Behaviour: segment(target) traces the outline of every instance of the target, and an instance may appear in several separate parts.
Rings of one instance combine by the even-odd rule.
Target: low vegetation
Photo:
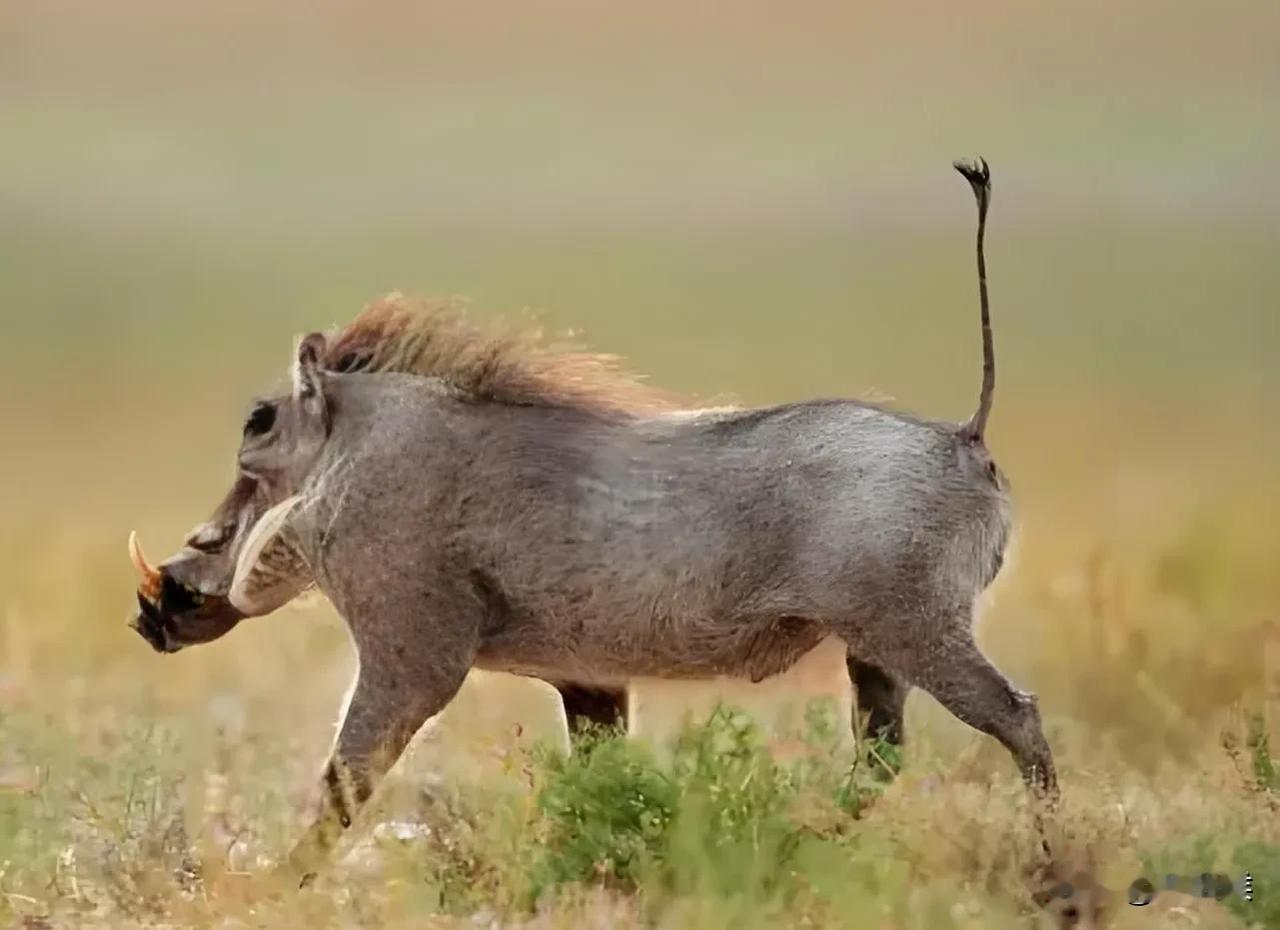
[[[1056,862],[1046,863],[1021,784],[997,750],[976,739],[945,765],[923,747],[898,774],[891,748],[866,738],[852,748],[838,739],[830,708],[814,703],[807,718],[809,754],[778,763],[752,720],[724,706],[669,747],[657,749],[599,729],[571,756],[509,731],[482,747],[455,748],[484,758],[484,778],[431,778],[429,772],[455,742],[450,733],[432,737],[398,773],[331,873],[300,893],[282,887],[270,877],[270,860],[284,848],[305,799],[288,787],[308,782],[293,747],[273,733],[272,720],[245,720],[255,703],[221,696],[203,708],[210,731],[159,707],[123,717],[108,704],[89,700],[70,718],[25,700],[11,678],[1,728],[5,768],[0,786],[0,927],[392,927],[449,926],[733,928],[779,927],[1001,928],[1045,919],[1032,896],[1068,865],[1114,892],[1102,913],[1116,926],[1152,926],[1153,912],[1174,926],[1280,926],[1280,785],[1261,719],[1238,706],[1218,717],[1219,731],[1192,768],[1175,762],[1146,769],[1083,746],[1083,732],[1057,720],[1059,744],[1067,744],[1064,807],[1047,827]],[[1125,891],[1134,877],[1252,872],[1258,898],[1250,905],[1234,894],[1221,904],[1165,893],[1144,910],[1125,905]]]

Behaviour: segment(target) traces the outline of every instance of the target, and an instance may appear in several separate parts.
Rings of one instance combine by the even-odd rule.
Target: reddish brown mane
[[[617,356],[593,353],[547,344],[540,329],[519,330],[495,325],[482,326],[466,318],[465,305],[459,300],[409,298],[395,291],[367,305],[353,321],[330,336],[321,364],[330,371],[398,372],[438,378],[474,397],[507,404],[574,407],[611,415],[638,415],[680,409],[681,405],[672,395],[641,384]]]

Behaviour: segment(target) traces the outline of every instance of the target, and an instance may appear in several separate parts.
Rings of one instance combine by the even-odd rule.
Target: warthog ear
[[[294,397],[310,409],[317,404],[323,406],[320,358],[326,347],[326,340],[322,333],[312,333],[300,341],[292,373]]]

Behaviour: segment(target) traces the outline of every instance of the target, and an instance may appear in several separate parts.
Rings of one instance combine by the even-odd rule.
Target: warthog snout
[[[230,602],[225,592],[206,591],[198,576],[207,572],[209,557],[193,549],[185,549],[172,559],[156,568],[146,560],[134,534],[130,538],[130,556],[141,577],[137,591],[138,613],[130,625],[157,651],[172,654],[185,646],[207,642],[226,633],[244,617]]]

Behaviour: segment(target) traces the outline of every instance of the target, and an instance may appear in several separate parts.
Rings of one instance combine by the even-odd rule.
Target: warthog
[[[267,614],[315,585],[347,622],[360,660],[355,687],[323,780],[321,810],[289,860],[304,870],[322,858],[424,721],[446,707],[472,667],[511,672],[556,683],[571,703],[589,704],[637,676],[693,679],[728,674],[759,680],[784,670],[828,635],[840,636],[860,662],[853,675],[890,719],[900,712],[902,685],[923,687],[961,720],[1001,741],[1032,786],[1054,793],[1054,768],[1033,696],[1012,686],[978,649],[971,634],[974,601],[999,570],[1011,523],[1006,482],[983,443],[995,383],[983,242],[990,187],[986,162],[956,164],[976,192],[984,372],[978,410],[964,425],[930,422],[849,400],[822,400],[757,409],[689,410],[629,377],[612,357],[545,348],[530,334],[484,332],[445,304],[418,304],[396,295],[373,303],[335,334],[310,334],[298,344],[289,392],[257,400],[245,423],[235,484],[212,518],[194,530],[179,553],[155,569],[130,542],[142,578],[134,627],[159,652],[216,639],[245,618]],[[598,714],[615,713],[607,698]]]

